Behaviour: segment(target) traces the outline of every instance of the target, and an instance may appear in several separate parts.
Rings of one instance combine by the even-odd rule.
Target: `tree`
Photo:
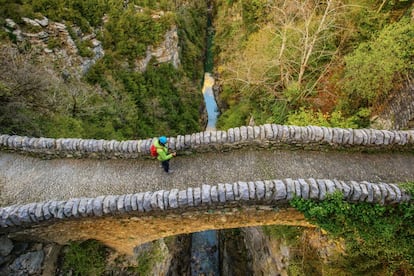
[[[395,86],[407,81],[410,73],[414,68],[414,64],[413,60],[414,54],[414,25],[408,17],[389,25],[380,32],[377,37],[365,43],[361,43],[355,51],[345,57],[346,64],[343,81],[344,95],[349,103],[350,109],[354,110],[359,107],[369,107],[374,105],[386,97]]]
[[[47,114],[51,112],[55,109],[55,97],[48,97],[48,93],[53,87],[53,81],[55,78],[47,71],[40,67],[33,65],[31,61],[32,57],[32,53],[19,53],[18,49],[9,45],[3,45],[0,51],[0,132],[3,133],[15,134],[38,135],[40,131],[40,126],[34,122],[33,117],[37,114]]]

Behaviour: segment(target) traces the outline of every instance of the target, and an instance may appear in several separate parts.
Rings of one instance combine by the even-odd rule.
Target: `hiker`
[[[156,149],[157,157],[158,160],[161,161],[161,164],[163,168],[166,173],[171,173],[174,171],[169,169],[169,162],[171,158],[176,156],[176,152],[169,153],[168,147],[167,144],[167,138],[164,136],[162,136],[157,139],[155,139],[153,144]]]

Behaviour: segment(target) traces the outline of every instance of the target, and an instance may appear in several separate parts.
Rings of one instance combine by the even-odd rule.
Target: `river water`
[[[216,276],[220,275],[219,263],[218,232],[214,230],[209,230],[207,231],[192,233],[191,258],[191,276],[205,275]],[[206,131],[212,131],[216,129],[217,116],[219,115],[218,108],[213,91],[214,79],[210,73],[205,73],[202,92],[204,97],[208,118],[206,129]]]

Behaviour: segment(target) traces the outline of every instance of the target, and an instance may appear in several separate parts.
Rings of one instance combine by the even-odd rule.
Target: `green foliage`
[[[181,60],[184,70],[189,78],[194,80],[198,79],[201,80],[203,76],[204,54],[206,49],[207,31],[206,33],[207,17],[206,12],[207,8],[205,4],[201,4],[198,8],[198,6],[192,9],[180,9],[176,15],[177,20],[178,34],[180,38]]]
[[[174,22],[174,18],[172,14],[166,14],[155,20],[152,17],[151,11],[137,12],[133,6],[131,5],[122,13],[113,17],[105,26],[103,33],[103,42],[104,48],[108,48],[126,58],[132,60],[138,57],[143,57],[145,53],[147,45],[157,45],[163,38],[165,34],[171,27]]]
[[[381,31],[377,37],[369,42],[360,44],[356,51],[345,57],[346,67],[345,66],[344,86],[345,96],[348,100],[350,109],[362,107],[369,107],[383,99],[392,90],[396,83],[400,83],[405,77],[408,72],[414,68],[414,64],[413,60],[414,54],[414,27],[409,18],[405,18],[397,22],[389,25]]]
[[[414,270],[414,246],[413,242],[414,234],[413,228],[414,218],[414,204],[405,203],[394,206],[385,206],[377,204],[360,203],[354,204],[343,201],[341,193],[334,193],[321,202],[296,198],[290,204],[303,213],[308,220],[324,229],[337,238],[344,238],[346,245],[346,254],[335,262],[344,270],[353,275],[380,275],[384,273],[397,273],[403,271],[411,274]]]
[[[408,192],[413,198],[414,194],[414,182],[406,182],[405,183],[401,183],[400,182],[399,187],[403,188],[406,192]]]
[[[266,15],[267,10],[266,9],[268,2],[269,1],[261,0],[251,0],[249,1],[242,1],[242,10],[243,22],[246,28],[248,33],[251,33],[257,31],[259,27],[259,23],[265,21]]]
[[[303,232],[304,229],[302,227],[283,225],[273,225],[269,226],[263,226],[264,233],[270,237],[281,241],[286,242],[287,245],[292,246],[298,246],[300,242],[300,237],[302,236]]]
[[[287,124],[301,126],[313,125],[320,126],[332,127],[347,128],[360,128],[365,126],[364,119],[368,118],[370,113],[368,109],[363,109],[357,114],[353,116],[349,117],[344,117],[340,111],[335,111],[330,114],[324,113],[318,111],[308,110],[303,107],[301,107],[299,111],[296,111],[290,114],[287,119]]]
[[[13,12],[0,7],[0,18],[4,24],[3,16],[15,19],[16,23],[21,23],[21,15],[32,18],[46,16],[52,20],[60,22],[65,21],[68,30],[77,47],[79,55],[85,57],[93,57],[90,41],[80,39],[79,32],[88,33],[92,27],[99,27],[98,39],[103,41],[105,56],[96,62],[82,80],[74,80],[64,81],[51,75],[36,72],[34,64],[35,60],[31,55],[25,62],[31,66],[11,62],[2,68],[4,72],[12,72],[22,80],[32,80],[33,87],[23,86],[27,91],[18,91],[12,87],[19,87],[18,83],[10,83],[14,78],[8,78],[8,73],[0,77],[1,96],[0,132],[21,135],[59,137],[71,137],[121,140],[147,137],[160,134],[171,135],[198,131],[200,127],[199,120],[199,112],[202,101],[202,95],[199,87],[201,82],[205,44],[206,2],[194,2],[182,7],[183,1],[132,1],[124,8],[121,1],[94,0],[90,1],[66,0],[38,0],[30,1],[23,0],[15,3]],[[136,61],[145,54],[148,46],[156,47],[164,38],[165,33],[176,24],[178,25],[179,44],[183,51],[180,57],[183,68],[176,69],[168,65],[152,62],[147,72],[136,72]],[[52,38],[47,42],[50,49],[60,46],[60,41]],[[84,85],[81,81],[87,81],[95,87]],[[34,67],[27,73],[22,69]],[[104,14],[108,20],[104,23],[102,19]],[[20,68],[7,68],[17,64]],[[10,3],[4,3],[8,8]],[[11,60],[6,57],[3,61]],[[167,10],[153,10],[150,8]],[[20,69],[21,74],[16,74]]]
[[[180,79],[184,85],[185,78],[182,72],[178,71],[170,64],[161,64],[157,66],[150,65],[144,73],[134,73],[126,71],[120,72],[118,76],[122,81],[124,88],[131,96],[134,100],[136,108],[139,112],[136,120],[137,124],[137,131],[136,135],[139,137],[152,137],[163,134],[174,135],[181,133],[188,133],[198,128],[198,109],[201,103],[202,97],[201,93],[186,85],[182,86],[175,85]]]
[[[71,242],[67,247],[64,254],[63,259],[63,270],[66,275],[77,275],[82,276],[103,275],[105,268],[105,247],[100,243],[94,240],[89,240],[82,242]]]
[[[160,243],[159,241],[153,241],[155,242],[151,242],[149,247],[145,248],[143,248],[143,250],[137,254],[137,259],[138,265],[135,267],[130,267],[129,270],[131,272],[137,273],[137,275],[151,275],[152,270],[155,264],[161,261],[162,259],[162,254],[161,250]]]

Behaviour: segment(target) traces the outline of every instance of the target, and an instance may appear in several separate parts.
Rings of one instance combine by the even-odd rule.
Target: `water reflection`
[[[219,256],[217,231],[213,230],[198,232],[192,234],[191,257],[191,275],[212,275],[216,276],[220,275],[219,268]],[[209,72],[204,74],[204,83],[202,91],[206,105],[208,120],[206,130],[211,131],[216,129],[217,116],[219,115],[218,108],[213,91],[214,79]]]
[[[214,95],[213,91],[214,79],[211,75],[210,73],[205,73],[204,78],[204,83],[202,91],[204,98],[206,106],[207,111],[208,119],[206,130],[214,130],[216,129],[216,125],[218,114],[219,116],[218,108]]]

